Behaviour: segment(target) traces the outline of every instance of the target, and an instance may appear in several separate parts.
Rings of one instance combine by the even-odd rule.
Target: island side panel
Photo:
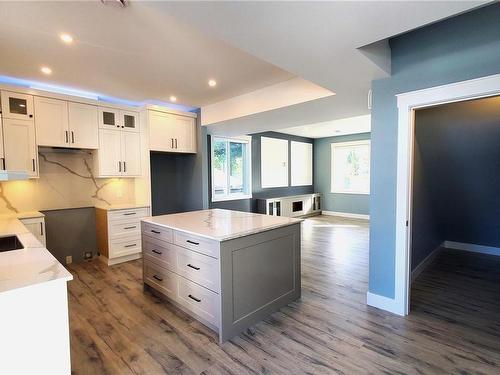
[[[220,251],[221,269],[221,327],[219,339],[221,343],[232,338],[249,327],[265,318],[282,307],[300,298],[301,294],[301,227],[299,222],[288,226],[222,242]]]

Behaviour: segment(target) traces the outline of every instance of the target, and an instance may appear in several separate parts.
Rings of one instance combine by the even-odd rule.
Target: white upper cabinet
[[[97,106],[56,99],[34,96],[34,106],[36,133],[37,145],[41,146],[60,147],[79,148],[96,149],[98,146],[98,121]]]
[[[71,147],[90,149],[97,149],[99,144],[98,139],[98,112],[97,107],[93,105],[71,102],[68,103],[69,125],[69,135],[68,139]]]
[[[196,123],[195,119],[191,117],[162,112],[153,110],[148,111],[150,147],[151,151],[190,153],[196,153]]]
[[[99,129],[99,148],[95,156],[95,161],[98,177],[136,177],[141,175],[140,134],[131,132],[125,132],[118,129]]]
[[[120,129],[126,131],[139,132],[138,112],[121,110],[113,108],[107,107],[99,107],[99,127],[105,129]]]
[[[3,129],[3,124],[2,117],[0,114],[0,170],[5,170],[5,157],[4,148]]]
[[[6,170],[27,171],[30,177],[38,177],[38,164],[37,149],[35,141],[35,129],[33,121],[28,120],[8,119],[3,118],[4,153],[5,161],[4,165]]]
[[[4,119],[31,120],[33,119],[33,96],[31,95],[24,94],[6,91],[2,91],[1,96],[2,114]]]
[[[288,141],[281,139],[265,137],[261,137],[261,184],[262,188],[285,187],[289,185],[288,180]]]
[[[69,139],[68,120],[68,105],[67,101],[36,96],[34,99],[34,106],[35,120],[37,144],[41,146],[66,147],[68,146]]]

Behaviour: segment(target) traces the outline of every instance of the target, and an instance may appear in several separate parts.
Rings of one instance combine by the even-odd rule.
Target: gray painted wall
[[[97,250],[96,237],[95,214],[94,207],[42,211],[45,215],[46,234],[47,248],[62,264],[66,264],[66,256],[72,256],[74,264],[83,261],[85,251],[92,251],[95,256]]]
[[[500,17],[500,4],[493,5],[440,22],[391,39],[390,44],[392,52],[392,77],[374,81],[372,85],[373,93],[371,145],[371,190],[370,205],[371,227],[370,234],[369,291],[390,298],[394,298],[395,276],[395,217],[396,205],[397,115],[396,94],[479,77],[500,73],[500,28],[498,24]]]
[[[334,143],[364,140],[370,139],[370,133],[357,134],[316,139],[314,141],[314,190],[323,194],[323,210],[369,215],[369,204],[370,196],[366,194],[343,194],[331,193],[331,144]]]
[[[415,175],[414,190],[412,265],[418,265],[442,240],[447,240],[496,247],[500,247],[500,232],[498,228],[498,219],[500,215],[500,201],[497,196],[500,188],[500,97],[496,97],[450,104],[416,111],[416,137],[418,153]]]
[[[289,185],[290,183],[290,170],[291,166],[290,159],[291,141],[297,141],[301,142],[314,143],[312,139],[274,132],[263,132],[265,133],[252,134],[252,199],[246,199],[233,201],[215,202],[210,203],[210,208],[221,208],[251,212],[257,212],[257,199],[263,199],[284,196],[288,196],[313,193],[314,191],[313,185],[292,187],[294,186],[274,188],[262,188],[261,179],[261,136],[288,140],[289,144],[288,150],[289,152]],[[208,150],[210,150],[210,144],[208,141]],[[209,187],[209,193],[211,190],[211,181]],[[314,168],[314,159],[313,161],[313,170]],[[313,152],[314,154],[314,145]]]
[[[197,128],[197,154],[184,154],[151,152],[150,156],[151,176],[152,214],[157,215],[203,209],[208,207],[208,197],[207,193],[208,187],[206,165],[207,167],[206,138],[206,128],[200,125],[200,114],[198,111]]]

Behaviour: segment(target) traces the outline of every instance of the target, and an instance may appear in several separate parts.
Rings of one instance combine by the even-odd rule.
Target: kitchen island
[[[146,288],[152,288],[166,297],[178,307],[217,332],[221,343],[233,337],[301,296],[301,269],[300,265],[301,243],[301,220],[288,218],[217,209],[213,209],[152,217],[142,219],[142,244],[144,263],[143,278]]]

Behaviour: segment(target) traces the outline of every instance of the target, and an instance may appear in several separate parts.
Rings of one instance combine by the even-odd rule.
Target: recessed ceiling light
[[[208,82],[208,84],[210,87],[214,87],[218,84],[217,83],[214,79],[210,79]]]
[[[174,96],[170,96],[170,98],[169,98],[171,102],[176,102],[177,100],[178,99]]]
[[[52,73],[52,69],[48,67],[45,66],[40,68],[41,72],[47,75],[50,75]]]
[[[74,40],[72,36],[71,35],[66,33],[62,33],[61,35],[60,33],[60,38],[63,42],[67,44],[71,44]]]

